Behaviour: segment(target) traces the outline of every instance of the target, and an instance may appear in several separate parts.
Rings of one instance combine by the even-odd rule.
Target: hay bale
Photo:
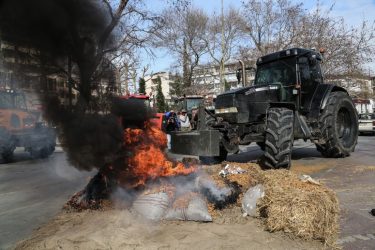
[[[337,197],[334,191],[322,185],[318,185],[300,180],[299,176],[291,171],[285,170],[271,170],[263,171],[257,164],[249,163],[239,163],[223,162],[222,165],[217,165],[213,167],[205,167],[204,170],[211,175],[217,185],[221,185],[224,179],[217,176],[220,170],[227,164],[242,168],[248,172],[235,175],[228,175],[225,180],[234,181],[241,184],[244,193],[248,188],[257,184],[263,184],[265,188],[265,195],[257,204],[260,214],[264,219],[265,229],[272,232],[279,231],[283,231],[302,238],[319,240],[333,247],[338,233],[339,206]],[[235,208],[240,208],[243,195],[241,193]]]
[[[334,245],[337,238],[338,230],[339,207],[338,200],[335,193],[331,190],[324,186],[301,181],[298,176],[290,171],[284,170],[270,170],[264,172],[262,182],[265,187],[265,195],[258,204],[259,212],[265,219],[265,223],[266,229],[272,232],[277,231],[282,231],[293,234],[304,239],[315,239],[320,240],[329,245]]]
[[[246,172],[239,174],[230,174],[226,177],[229,181],[233,182],[237,182],[241,187],[243,192],[246,192],[249,188],[259,184],[259,180],[263,179],[260,177],[262,173],[262,171],[258,165],[250,163],[227,163],[232,166],[239,167],[244,170],[246,171]]]

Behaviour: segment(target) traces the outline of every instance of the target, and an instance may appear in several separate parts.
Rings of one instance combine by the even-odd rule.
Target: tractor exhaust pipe
[[[241,60],[239,60],[240,66],[241,64],[242,74],[242,84],[244,88],[246,84],[246,71],[244,62]]]

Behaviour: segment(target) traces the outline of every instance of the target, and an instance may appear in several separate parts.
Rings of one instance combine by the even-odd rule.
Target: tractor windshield
[[[186,102],[186,107],[187,105],[186,109],[189,111],[194,107],[198,108],[203,101],[203,99],[202,98],[199,98],[195,99],[187,99]]]
[[[296,83],[296,74],[295,72],[296,62],[295,58],[291,57],[293,58],[288,58],[267,63],[259,65],[257,69],[256,77],[255,81],[255,85],[264,85],[280,83],[285,87],[290,86],[294,86]]]

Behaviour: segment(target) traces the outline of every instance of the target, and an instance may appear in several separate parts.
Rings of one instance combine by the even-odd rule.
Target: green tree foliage
[[[170,83],[170,94],[174,96],[182,96],[183,94],[183,81],[181,77],[177,73],[174,77],[174,81]]]
[[[166,107],[165,98],[162,91],[161,80],[161,78],[159,77],[154,81],[156,81],[157,87],[156,99],[157,111],[160,112],[165,112]]]
[[[145,87],[146,83],[144,79],[145,78],[140,78],[139,81],[139,87],[138,92],[142,94],[146,94],[146,89],[145,91],[146,85]]]

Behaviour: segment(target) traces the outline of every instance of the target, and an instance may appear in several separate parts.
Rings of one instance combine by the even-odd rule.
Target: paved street
[[[9,164],[0,164],[0,249],[10,248],[16,241],[28,236],[36,228],[47,221],[60,211],[62,206],[73,193],[79,190],[87,183],[90,173],[80,172],[69,165],[63,152],[54,153],[50,159],[40,160],[31,160],[28,155],[22,152],[16,152],[16,162]],[[375,143],[375,136],[361,136],[356,151],[351,157],[342,159],[330,159],[322,158],[313,144],[300,141],[296,142],[293,154],[293,171],[309,174],[325,183],[336,191],[340,199],[341,213],[341,233],[339,241],[346,249],[374,249],[375,243],[375,217],[370,215],[369,211],[375,207],[375,159],[374,155]],[[263,154],[257,146],[241,147],[243,152],[237,155],[228,156],[229,161],[245,162],[256,159]],[[177,159],[182,157],[174,155]]]
[[[59,212],[64,204],[71,195],[85,186],[90,175],[89,173],[81,172],[70,166],[66,160],[66,155],[62,151],[53,154],[49,159],[35,160],[31,160],[28,154],[18,150],[15,154],[15,162],[10,164],[0,164],[0,249],[6,249],[11,247],[15,242],[28,236],[33,230],[49,220]]]

